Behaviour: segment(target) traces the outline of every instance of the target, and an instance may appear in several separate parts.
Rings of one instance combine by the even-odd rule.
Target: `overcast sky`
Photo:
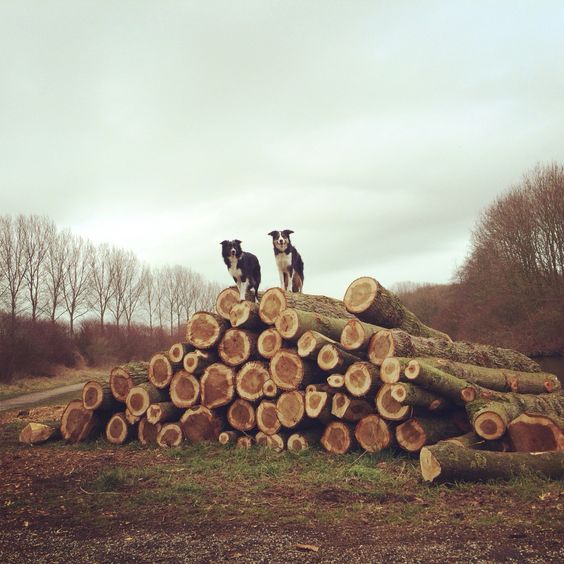
[[[130,248],[150,264],[184,264],[221,283],[231,283],[220,255],[220,240],[237,238],[262,261],[263,288],[279,283],[268,231],[290,227],[305,263],[305,291],[341,297],[351,279],[370,274],[388,286],[401,281],[448,282],[468,251],[471,230],[481,211],[538,162],[564,161],[564,1],[405,2],[306,0],[146,1],[0,0],[0,213],[48,214],[59,225],[96,241]]]

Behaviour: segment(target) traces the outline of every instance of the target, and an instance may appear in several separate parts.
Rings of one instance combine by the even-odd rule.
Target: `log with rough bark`
[[[172,402],[158,402],[150,405],[146,413],[146,417],[149,423],[154,424],[160,423],[175,422],[179,420],[184,411],[183,409],[179,408]]]
[[[236,287],[228,287],[219,293],[216,299],[216,311],[219,316],[228,321],[230,320],[230,313],[231,309],[235,304],[239,303],[240,296],[238,291]]]
[[[363,322],[357,319],[351,319],[345,325],[341,333],[340,342],[344,349],[350,351],[367,351],[371,337],[377,332],[382,330],[385,328],[379,326]]]
[[[148,362],[132,362],[120,366],[114,367],[111,371],[109,381],[112,393],[117,400],[124,403],[129,392],[132,387],[148,380]]]
[[[317,364],[323,371],[345,373],[346,371],[352,364],[360,362],[361,358],[343,350],[337,344],[327,344],[320,349],[317,358]]]
[[[359,361],[352,364],[348,367],[344,376],[344,383],[345,387],[350,394],[355,397],[369,396],[375,394],[381,384],[380,377],[380,369],[375,365],[368,362]]]
[[[236,376],[236,390],[239,396],[244,399],[252,402],[261,399],[264,395],[264,385],[270,378],[270,374],[266,363],[259,361],[252,361],[246,363],[241,367]]]
[[[347,310],[363,321],[388,328],[400,328],[414,335],[449,340],[449,336],[442,332],[429,327],[424,324],[410,311],[404,306],[396,295],[386,289],[376,280],[370,277],[362,277],[353,281],[349,286],[345,294],[344,301]]]
[[[82,390],[82,398],[83,404],[86,409],[106,411],[114,412],[119,410],[123,410],[123,402],[116,400],[108,383],[103,383],[96,381],[88,381],[84,386]]]
[[[236,444],[236,448],[249,449],[253,446],[254,442],[254,441],[253,437],[245,435],[244,435],[237,438]]]
[[[564,451],[564,419],[553,416],[554,417],[524,413],[510,422],[507,427],[507,433],[513,450],[523,452]]]
[[[412,336],[403,331],[397,330],[378,331],[371,339],[368,351],[369,360],[376,364],[381,365],[384,359],[390,357],[435,357],[492,368],[502,368],[530,372],[540,372],[539,365],[524,355],[516,351],[486,345],[459,341],[453,342],[437,339]]]
[[[235,445],[239,437],[242,435],[236,431],[224,431],[219,434],[218,442],[223,445]]]
[[[170,397],[168,391],[157,388],[150,382],[146,382],[133,387],[129,392],[126,399],[126,403],[127,407],[132,414],[138,416],[143,416],[151,404],[162,402],[169,401]]]
[[[185,371],[190,373],[195,376],[199,376],[203,374],[207,367],[219,361],[215,351],[210,351],[196,350],[189,353],[184,357],[183,366]]]
[[[280,334],[276,329],[271,327],[272,328],[267,329],[260,333],[257,342],[257,348],[258,352],[263,358],[272,359],[276,353],[287,345]]]
[[[297,340],[297,351],[299,356],[310,360],[317,361],[317,358],[320,351],[325,345],[334,344],[337,342],[316,331],[307,331]]]
[[[375,414],[371,414],[364,417],[358,421],[354,432],[356,440],[363,449],[369,452],[378,452],[390,446],[393,436],[388,423],[381,417]]]
[[[329,393],[325,391],[307,390],[305,396],[305,408],[306,414],[310,419],[315,419],[321,423],[326,424],[330,422],[332,418],[332,399]]]
[[[258,429],[266,435],[271,435],[276,433],[281,429],[281,424],[278,418],[278,415],[275,402],[264,400],[258,405],[256,412],[256,420]]]
[[[333,374],[329,376],[328,376],[326,380],[327,384],[332,388],[336,390],[338,390],[344,387],[345,382],[344,381],[344,376],[339,374]]]
[[[308,331],[315,331],[324,335],[334,341],[339,341],[343,328],[348,320],[345,319],[328,317],[314,312],[303,311],[293,308],[287,308],[277,317],[275,326],[283,338],[296,343],[302,335]]]
[[[454,405],[443,396],[429,391],[418,386],[409,383],[401,382],[402,383],[392,384],[391,393],[392,398],[399,402],[400,404],[423,408],[429,411],[439,411],[447,409]]]
[[[178,365],[182,364],[185,355],[195,350],[193,346],[189,343],[179,342],[181,343],[176,343],[171,346],[167,354],[169,361]]]
[[[297,352],[286,349],[282,349],[276,353],[270,362],[270,370],[271,378],[280,390],[288,391],[302,387],[302,388],[311,383],[323,381],[324,377],[323,373],[314,363],[300,358]]]
[[[304,428],[302,427],[311,426],[311,421],[307,418],[305,410],[305,394],[303,391],[293,390],[281,394],[276,403],[276,410],[278,419],[282,426],[291,429]]]
[[[209,349],[217,345],[230,325],[228,321],[216,314],[205,312],[198,312],[193,314],[187,324],[186,333],[186,340],[195,347],[199,349]]]
[[[458,427],[449,417],[414,417],[400,424],[396,429],[396,439],[399,446],[408,452],[414,453],[420,451],[423,446],[430,444],[434,444],[442,440],[457,436],[461,433]]]
[[[178,423],[164,423],[161,427],[157,435],[157,442],[158,446],[163,447],[177,447],[181,445],[184,438],[183,433],[182,426]]]
[[[271,379],[267,379],[269,380],[266,380],[263,386],[263,393],[264,397],[270,398],[274,398],[278,396],[279,392],[278,387],[275,382]]]
[[[190,442],[195,443],[203,441],[217,441],[223,425],[222,419],[216,415],[213,411],[204,406],[199,406],[192,408],[188,408],[181,418],[180,423],[185,436]]]
[[[267,325],[273,325],[281,312],[288,308],[294,308],[304,311],[315,312],[330,317],[337,318],[350,319],[355,317],[347,311],[342,301],[324,296],[311,295],[300,293],[289,293],[279,288],[271,288],[265,292],[260,301],[259,312],[260,317]]]
[[[327,425],[321,438],[321,444],[326,451],[333,454],[346,454],[355,444],[353,429],[350,424],[340,421],[333,421]]]
[[[248,401],[239,398],[232,403],[230,405],[227,412],[227,419],[230,425],[235,429],[243,432],[252,430],[256,424],[256,414],[253,405]]]
[[[139,421],[138,428],[138,439],[141,444],[145,446],[157,444],[157,437],[162,427],[161,423],[153,424],[149,423],[146,417],[144,417]]]
[[[112,415],[106,426],[105,432],[106,438],[111,444],[120,445],[137,438],[138,432],[138,424],[130,424],[123,412],[119,412]]]
[[[157,353],[152,355],[149,362],[148,379],[154,386],[160,389],[164,389],[169,386],[175,371],[179,370],[182,366],[182,364],[177,362],[175,363],[171,362],[168,357],[168,353]]]
[[[404,371],[408,364],[413,359],[407,358],[389,357],[384,359],[380,367],[380,378],[383,383],[393,384],[402,381],[406,381]]]
[[[521,474],[538,473],[550,478],[559,479],[564,478],[564,452],[523,453],[501,452],[493,452],[463,448],[444,441],[435,445],[422,448],[420,455],[420,463],[422,476],[424,480],[429,482],[440,481],[454,482],[459,481],[483,481],[491,479],[509,479]]]
[[[173,377],[170,384],[169,391],[170,397],[175,406],[179,408],[186,408],[191,407],[197,404],[200,398],[200,383],[194,375],[183,370],[176,373]]]
[[[259,315],[259,306],[257,303],[249,301],[244,301],[233,305],[230,311],[229,318],[232,327],[235,328],[257,331],[265,330],[267,326],[261,319]]]
[[[312,446],[319,443],[322,435],[322,429],[317,428],[292,434],[288,437],[287,446],[288,451],[298,453],[308,449]]]
[[[509,442],[505,437],[494,441],[488,441],[479,436],[472,430],[464,434],[446,439],[445,442],[453,443],[457,446],[482,450],[487,450],[501,452],[506,452],[511,450]]]
[[[351,422],[357,422],[364,417],[374,412],[374,410],[370,403],[365,400],[357,398],[351,398],[347,395],[343,393],[336,393],[332,399],[331,413],[336,417],[343,420]]]
[[[220,407],[229,404],[233,399],[235,392],[235,374],[232,368],[221,363],[215,363],[206,369],[200,381],[201,405],[210,409]]]
[[[75,443],[94,438],[101,432],[104,423],[104,419],[99,411],[89,410],[83,407],[82,400],[73,400],[67,404],[62,416],[60,429],[63,439],[70,443]]]
[[[235,367],[240,365],[256,357],[258,353],[257,348],[257,335],[249,331],[241,329],[229,329],[224,335],[218,347],[219,356],[224,363],[230,366]]]
[[[383,384],[380,389],[379,389],[375,400],[377,412],[386,419],[392,421],[401,421],[410,417],[413,412],[413,408],[408,405],[403,405],[393,398],[392,393],[393,384]]]
[[[32,445],[35,444],[40,444],[52,440],[56,440],[61,438],[61,433],[59,428],[49,425],[40,423],[30,422],[20,431],[19,438],[19,442]]]

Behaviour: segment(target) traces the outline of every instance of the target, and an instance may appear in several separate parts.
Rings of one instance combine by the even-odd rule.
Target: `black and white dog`
[[[255,302],[258,300],[258,289],[261,279],[261,271],[259,262],[257,258],[254,254],[243,251],[241,247],[241,241],[237,240],[229,241],[225,240],[221,242],[222,248],[222,256],[230,274],[233,278],[239,291],[241,301],[245,300],[248,291],[252,289]]]
[[[272,231],[268,234],[273,240],[274,254],[280,277],[281,286],[285,291],[292,292],[301,292],[303,287],[304,277],[304,263],[298,251],[292,244],[289,236],[294,233],[291,229],[282,231]]]

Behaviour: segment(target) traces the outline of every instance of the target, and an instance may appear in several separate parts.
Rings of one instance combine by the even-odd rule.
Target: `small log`
[[[276,328],[283,338],[296,343],[306,331],[315,331],[324,335],[335,341],[339,341],[342,330],[347,321],[346,319],[334,318],[324,316],[318,313],[311,312],[307,312],[292,308],[286,308],[278,317],[275,324]]]
[[[279,332],[274,328],[270,328],[261,332],[257,341],[257,349],[259,354],[266,359],[272,359],[276,353],[284,347],[285,343]]]
[[[460,447],[444,441],[435,445],[422,448],[420,455],[420,465],[423,479],[430,482],[439,481],[455,482],[460,481],[484,481],[492,479],[510,479],[521,474],[538,473],[549,478],[560,479],[564,477],[564,452],[520,453],[507,452],[503,453],[474,450]]]
[[[228,404],[232,401],[235,391],[235,374],[232,368],[220,363],[215,363],[207,368],[202,377],[200,382],[201,404],[210,409],[220,407]]]
[[[306,394],[313,392],[325,392],[330,395],[332,395],[340,390],[337,388],[333,387],[326,383],[320,382],[322,383],[309,384],[305,389]]]
[[[177,365],[181,365],[183,361],[185,355],[195,350],[193,346],[189,343],[179,342],[181,343],[176,343],[171,346],[167,354],[169,361]]]
[[[179,408],[172,402],[162,402],[151,404],[147,410],[146,415],[148,422],[152,424],[171,422],[178,421],[183,413],[184,410]]]
[[[327,425],[321,438],[321,444],[326,451],[335,454],[346,454],[354,445],[355,441],[351,425],[340,421],[333,421]]]
[[[256,424],[256,416],[254,407],[251,403],[243,399],[236,399],[229,407],[227,413],[227,419],[230,425],[235,429],[243,432],[252,430]]]
[[[327,424],[332,418],[332,401],[328,392],[312,390],[306,391],[305,398],[305,410],[308,417],[316,420],[323,424]]]
[[[432,411],[441,411],[453,407],[453,404],[444,397],[438,394],[426,390],[418,386],[403,382],[402,383],[392,384],[391,393],[392,398],[399,402],[400,404],[423,408]]]
[[[229,327],[229,323],[219,315],[207,312],[196,312],[190,319],[187,324],[186,341],[198,349],[209,349],[217,345]]]
[[[222,420],[209,409],[205,405],[192,408],[188,408],[180,420],[180,424],[185,435],[188,440],[193,443],[204,441],[217,441],[223,425]]]
[[[351,398],[345,394],[341,393],[336,393],[332,399],[332,407],[331,412],[335,417],[351,422],[356,422],[370,414],[374,413],[374,410],[370,403],[365,400],[355,398]]]
[[[258,447],[268,448],[268,435],[261,431],[258,431],[256,434],[254,439]]]
[[[266,435],[271,435],[276,433],[281,429],[281,425],[275,403],[270,401],[263,400],[258,406],[256,413],[256,423],[260,431]]]
[[[271,398],[275,398],[277,397],[279,392],[278,387],[275,382],[271,379],[267,379],[263,385],[263,393],[264,397]]]
[[[108,383],[104,384],[97,381],[88,381],[84,386],[82,390],[82,397],[83,405],[86,409],[115,412],[113,411],[123,410],[123,402],[116,400]]]
[[[182,363],[174,363],[169,360],[168,353],[157,353],[152,355],[149,362],[148,379],[156,388],[163,389],[167,388],[169,386],[175,371],[176,371],[182,367]]]
[[[238,436],[236,443],[236,447],[239,448],[249,449],[253,446],[254,440],[253,438],[249,436],[244,435],[239,437]]]
[[[264,323],[269,325],[273,325],[281,312],[288,308],[294,308],[304,311],[315,312],[329,317],[349,319],[355,317],[348,313],[342,301],[324,296],[309,295],[301,293],[289,293],[279,288],[271,288],[265,292],[260,301],[259,308],[259,314]]]
[[[328,385],[332,388],[336,390],[343,388],[345,384],[345,380],[343,375],[337,374],[331,374],[333,375],[328,376],[326,381]]]
[[[412,418],[399,425],[396,429],[396,438],[400,447],[408,452],[414,453],[420,451],[423,446],[436,443],[442,440],[459,435],[460,431],[450,418],[445,417],[441,418],[437,417],[419,417]]]
[[[171,400],[176,407],[181,408],[186,408],[194,406],[199,402],[200,396],[200,383],[194,375],[183,370],[176,373],[171,380],[169,391]]]
[[[285,449],[288,436],[287,432],[283,434],[281,433],[276,433],[272,435],[267,435],[266,441],[267,443],[267,448],[271,449],[278,453],[281,452]]]
[[[234,445],[236,444],[238,439],[242,434],[235,431],[224,431],[219,434],[218,442],[224,446],[229,444]]]
[[[449,442],[461,447],[468,448],[501,452],[507,452],[511,450],[509,442],[503,437],[502,439],[494,441],[488,441],[480,437],[472,430],[464,434],[454,437],[448,438],[443,442]]]
[[[311,424],[306,416],[305,409],[305,395],[303,391],[293,390],[294,391],[285,392],[281,394],[276,403],[276,412],[281,425],[287,428],[292,429],[305,426],[307,424]]]
[[[335,344],[337,342],[316,331],[307,331],[297,340],[297,351],[299,356],[310,360],[317,361],[317,358],[320,351],[325,345]]]
[[[444,333],[429,327],[422,323],[412,312],[405,308],[397,296],[385,288],[376,280],[370,277],[362,277],[353,281],[349,286],[345,294],[344,303],[347,310],[363,321],[376,325],[388,328],[400,328],[413,335],[451,341],[450,337]]]
[[[63,439],[70,443],[76,443],[97,437],[103,428],[103,419],[99,411],[85,409],[81,400],[73,400],[67,404],[62,416],[60,428]]]
[[[178,423],[167,423],[163,424],[160,430],[157,435],[157,442],[158,446],[163,447],[179,447],[182,443],[184,438],[183,435],[183,431],[181,425]]]
[[[121,445],[137,437],[138,424],[130,424],[127,419],[124,412],[120,412],[112,415],[107,424],[105,431],[106,439],[112,444]]]
[[[222,361],[229,366],[236,367],[252,359],[257,357],[258,353],[257,348],[257,335],[249,331],[241,329],[229,329],[224,335],[219,345],[218,349],[219,355]]]
[[[267,326],[261,319],[259,315],[259,306],[257,303],[249,301],[244,301],[233,305],[231,309],[229,318],[232,327],[235,328],[257,331],[263,331]]]
[[[32,445],[44,443],[50,440],[56,440],[61,438],[61,433],[59,428],[44,424],[32,422],[30,422],[22,429],[19,435],[19,442]]]
[[[553,416],[554,417],[524,413],[511,421],[506,428],[513,451],[530,452],[564,451],[564,420]]]
[[[292,434],[288,437],[287,446],[288,451],[295,453],[298,453],[308,449],[312,446],[319,443],[322,435],[322,430],[318,428]]]
[[[331,372],[335,371],[343,373],[354,363],[360,362],[360,358],[345,351],[335,344],[327,344],[321,348],[318,354],[317,361],[318,367],[327,372]]]
[[[358,361],[350,365],[345,372],[344,381],[345,387],[350,394],[355,397],[359,397],[373,395],[377,391],[381,384],[380,377],[380,371],[378,367],[368,362]]]
[[[357,319],[350,319],[344,327],[340,337],[340,342],[344,349],[350,351],[367,351],[371,337],[377,332],[384,329],[382,327],[365,323]]]
[[[228,321],[230,320],[230,313],[231,309],[235,304],[239,303],[240,296],[238,291],[236,287],[228,287],[219,293],[216,299],[216,311],[219,316]]]
[[[132,414],[138,416],[143,416],[151,404],[162,402],[169,401],[170,397],[167,391],[159,389],[149,382],[146,382],[132,388],[128,394],[126,400],[127,407]]]
[[[239,396],[244,399],[252,402],[261,399],[264,395],[264,386],[266,382],[270,380],[270,374],[267,366],[264,362],[256,361],[252,361],[244,364],[236,375],[236,390]]]
[[[392,441],[392,435],[388,423],[382,418],[375,414],[371,414],[364,417],[358,421],[354,431],[355,437],[361,447],[368,452],[378,452],[389,447]]]
[[[314,363],[300,358],[296,351],[285,349],[279,350],[270,362],[270,370],[271,378],[280,390],[289,391],[302,387],[304,387],[310,383],[322,381],[325,378],[323,374]]]
[[[393,398],[392,393],[392,384],[383,384],[376,396],[376,408],[378,413],[387,420],[394,421],[401,421],[412,416],[413,409],[410,405],[403,405]]]
[[[405,376],[404,372],[409,363],[412,359],[408,358],[388,357],[383,360],[380,367],[380,378],[383,383],[393,384],[398,382],[408,380]]]
[[[119,402],[125,403],[129,391],[136,385],[148,380],[148,362],[132,362],[120,366],[114,367],[111,371],[109,381],[112,393]]]
[[[142,416],[133,415],[127,407],[124,412],[125,418],[128,424],[133,426],[138,424],[142,418]]]
[[[208,351],[196,350],[189,353],[184,357],[183,366],[185,371],[195,376],[199,376],[203,374],[208,366],[209,366],[219,361],[215,351]]]
[[[162,427],[161,423],[153,424],[149,423],[146,417],[144,417],[139,421],[138,428],[138,439],[141,444],[145,446],[157,444],[157,437]]]

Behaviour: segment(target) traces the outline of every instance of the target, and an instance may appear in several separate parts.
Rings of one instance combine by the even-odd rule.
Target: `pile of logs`
[[[215,312],[196,312],[187,323],[185,341],[153,355],[148,363],[131,363],[112,369],[108,384],[86,383],[81,400],[70,401],[61,420],[61,434],[67,441],[76,442],[103,432],[110,443],[121,444],[136,438],[143,444],[178,447],[182,442],[213,441],[247,448],[256,443],[277,450],[301,451],[318,442],[329,453],[342,454],[358,447],[372,453],[394,445],[410,453],[419,453],[424,480],[496,477],[528,466],[549,475],[561,475],[564,446],[564,399],[557,376],[543,372],[533,360],[513,350],[451,340],[446,334],[426,326],[373,278],[363,277],[351,283],[342,301],[322,296],[288,293],[275,287],[264,292],[258,304],[240,300],[234,288],[224,289],[217,298]]]

